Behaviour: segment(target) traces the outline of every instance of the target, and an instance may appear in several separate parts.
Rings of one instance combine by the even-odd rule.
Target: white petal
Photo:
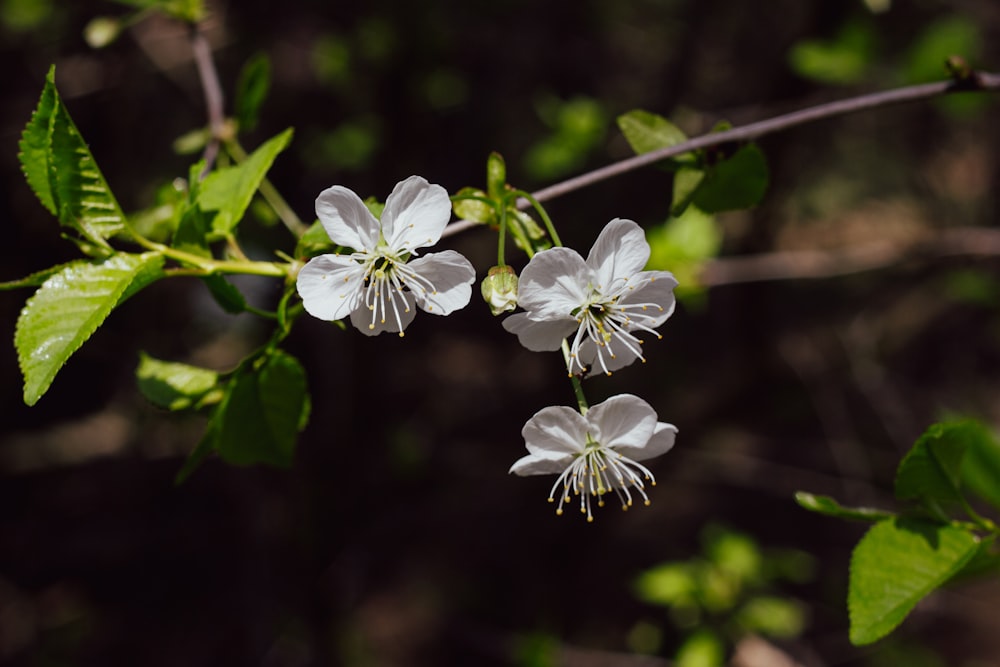
[[[363,285],[364,269],[362,265],[346,256],[327,254],[312,258],[300,269],[296,281],[297,289],[307,312],[322,320],[339,320],[354,310],[359,299]]]
[[[316,212],[321,224],[333,242],[357,250],[371,251],[375,248],[379,239],[379,224],[360,198],[351,190],[342,186],[333,186],[320,193],[316,200]]]
[[[394,294],[398,308],[393,309],[387,295],[386,300],[387,312],[380,312],[374,313],[361,300],[356,308],[351,314],[350,321],[358,330],[367,335],[374,336],[386,332],[398,333],[406,328],[413,320],[416,314],[416,310],[412,293],[404,292],[400,294]]]
[[[523,426],[522,433],[528,453],[541,458],[552,459],[568,457],[567,464],[575,454],[582,452],[585,444],[588,427],[588,421],[575,410],[564,406],[550,406],[539,411]]]
[[[397,184],[387,199],[381,218],[383,235],[390,248],[396,251],[411,251],[416,248],[425,247],[437,243],[451,215],[451,203],[447,192],[443,187],[433,184],[418,176],[412,176]]]
[[[509,472],[522,476],[560,473],[564,471],[572,461],[572,456],[567,454],[556,457],[549,457],[537,455],[528,455],[521,458],[512,465]]]
[[[602,349],[603,359],[603,366],[598,359],[596,343],[590,338],[581,343],[578,354],[580,362],[584,367],[588,367],[587,377],[593,376],[615,371],[631,364],[639,358],[638,354],[618,341],[611,341],[616,356],[611,357],[606,348]]]
[[[577,322],[572,318],[566,318],[555,320],[534,320],[526,313],[517,313],[506,318],[502,324],[507,331],[517,335],[522,346],[533,351],[551,351],[560,349],[563,340],[577,328]]]
[[[662,422],[657,422],[654,434],[645,447],[640,450],[630,450],[627,448],[618,448],[618,451],[634,460],[642,460],[655,457],[665,453],[673,448],[678,430],[674,425]]]
[[[470,301],[472,292],[471,285],[475,280],[475,270],[469,261],[458,252],[450,250],[430,254],[407,263],[408,267],[434,286],[436,293],[424,293],[418,286],[410,285],[416,296],[416,302],[424,311],[439,315],[446,315],[465,307]]]
[[[631,316],[646,327],[655,328],[668,319],[675,309],[676,301],[673,291],[678,284],[672,273],[665,271],[642,272],[637,278],[638,286],[631,290],[625,290],[620,298],[619,305],[637,304],[642,303],[653,304],[640,314],[633,310]]]
[[[519,279],[518,302],[521,307],[539,317],[569,317],[574,309],[578,308],[588,299],[587,287],[592,277],[591,272],[579,254],[569,248],[557,247],[540,252],[531,259],[522,272]]]
[[[598,432],[591,434],[605,447],[621,452],[644,448],[653,435],[657,421],[656,413],[648,403],[635,395],[623,394],[614,396],[591,408],[586,415],[586,419]]]
[[[609,289],[617,279],[629,277],[641,271],[645,267],[650,255],[650,248],[642,228],[633,221],[625,219],[613,219],[601,232],[591,250],[586,261],[587,265],[595,272],[601,291]]]

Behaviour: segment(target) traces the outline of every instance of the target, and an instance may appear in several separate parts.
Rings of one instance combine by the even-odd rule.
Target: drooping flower
[[[451,205],[446,189],[413,175],[397,184],[387,199],[380,220],[375,217],[356,193],[342,186],[334,186],[323,191],[316,200],[316,211],[320,222],[333,242],[355,250],[350,254],[325,254],[310,259],[297,275],[297,288],[307,312],[322,320],[337,320],[349,315],[353,325],[367,335],[376,335],[385,331],[402,333],[415,316],[415,305],[429,313],[445,315],[468,305],[476,272],[467,259],[452,249],[415,258],[418,248],[431,246],[439,240],[451,214]]]
[[[593,521],[592,503],[595,499],[598,506],[604,506],[604,496],[614,491],[626,511],[633,503],[633,490],[649,505],[646,485],[655,486],[654,474],[639,462],[665,453],[673,447],[677,430],[673,425],[657,421],[657,415],[651,406],[639,397],[623,393],[594,406],[583,414],[564,406],[547,407],[539,411],[527,423],[521,431],[529,454],[514,463],[509,471],[520,476],[559,473],[550,493],[549,502],[554,502],[557,489],[559,494],[557,514],[562,515],[564,504],[571,502],[571,493],[579,496],[580,511]]]
[[[571,336],[568,369],[570,374],[603,372],[608,374],[639,359],[645,361],[637,331],[660,336],[655,330],[672,314],[675,304],[673,290],[678,281],[668,271],[642,271],[651,253],[641,226],[630,220],[614,219],[603,229],[585,261],[575,250],[562,247],[551,248],[535,255],[521,273],[517,302],[526,311],[508,317],[503,323],[504,328],[517,335],[522,345],[533,351],[558,350],[565,339]]]

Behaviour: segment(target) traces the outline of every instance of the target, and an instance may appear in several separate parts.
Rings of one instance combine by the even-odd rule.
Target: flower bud
[[[498,152],[493,152],[488,156],[487,167],[487,189],[490,199],[498,200],[502,197],[506,184],[506,169],[503,157]]]
[[[514,310],[517,305],[518,278],[511,266],[495,266],[489,269],[488,274],[481,285],[482,294],[484,299],[490,307],[492,314],[496,316],[504,312]]]

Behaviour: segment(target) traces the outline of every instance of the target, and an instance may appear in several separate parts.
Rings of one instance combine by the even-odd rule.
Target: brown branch
[[[705,135],[671,146],[632,157],[550,186],[533,193],[534,198],[540,201],[547,201],[598,182],[668,158],[692,151],[731,142],[749,141],[764,135],[823,119],[880,107],[932,98],[956,92],[1000,90],[1000,74],[977,72],[964,79],[944,81],[917,85],[873,93],[822,104],[728,130]]]
[[[210,136],[203,155],[206,165],[201,174],[202,178],[210,171],[219,152],[221,141],[225,127],[224,100],[222,89],[212,55],[211,47],[198,23],[191,25],[191,47],[204,94],[209,125]]]
[[[906,243],[879,241],[837,251],[790,251],[767,253],[744,257],[720,258],[707,262],[699,277],[700,284],[707,287],[729,284],[778,280],[833,277],[882,268],[910,258],[951,256],[955,255],[994,256],[1000,255],[1000,230],[974,227],[946,229]]]
[[[536,191],[532,195],[537,201],[548,201],[599,182],[684,153],[732,142],[748,141],[769,134],[824,119],[875,108],[927,99],[958,92],[1000,91],[1000,74],[985,72],[973,72],[967,77],[888,90],[822,104],[728,130],[706,134],[675,145],[622,160]],[[445,228],[443,236],[450,236],[477,225],[471,221],[458,221]],[[527,208],[527,201],[519,200],[519,208]]]

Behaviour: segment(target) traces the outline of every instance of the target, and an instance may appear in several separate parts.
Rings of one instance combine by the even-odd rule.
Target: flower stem
[[[528,192],[521,190],[517,190],[511,193],[515,196],[522,198],[528,201],[538,213],[546,227],[552,241],[555,246],[560,247],[563,245],[547,212],[538,200]]]
[[[577,402],[578,408],[581,415],[585,415],[589,408],[588,403],[582,389],[582,384],[578,376],[570,372],[569,376]],[[567,368],[570,368],[570,351],[568,342],[564,339],[561,347]]]
[[[498,209],[499,224],[498,237],[497,260],[497,266],[501,267],[505,266],[505,251],[507,227],[507,207],[502,202]]]

